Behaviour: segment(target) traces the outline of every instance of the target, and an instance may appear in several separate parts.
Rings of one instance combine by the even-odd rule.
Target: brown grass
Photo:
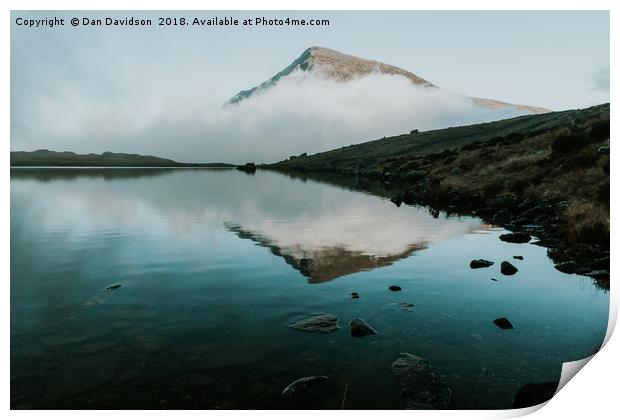
[[[594,239],[598,242],[605,243],[609,241],[609,233],[610,227],[609,210],[603,206],[588,202],[571,202],[568,207],[565,213],[567,236],[570,240],[576,243],[583,242],[590,242]]]

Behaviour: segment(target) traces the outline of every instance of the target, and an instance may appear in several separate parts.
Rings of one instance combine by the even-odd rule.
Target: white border
[[[248,0],[227,1],[217,0],[209,2],[194,0],[165,1],[161,0],[142,1],[138,0],[93,0],[88,2],[73,0],[4,0],[1,39],[2,58],[0,68],[3,89],[0,118],[5,146],[2,187],[2,195],[5,199],[2,208],[2,265],[4,286],[2,290],[3,315],[2,320],[4,344],[1,348],[5,367],[1,393],[5,409],[9,410],[10,402],[9,349],[10,313],[9,309],[10,301],[9,285],[10,249],[9,179],[10,121],[10,10],[292,10],[503,10],[611,10],[611,52],[617,51],[618,19],[616,12],[620,7],[618,2],[600,0],[580,1],[525,0],[517,1],[463,0],[423,1],[385,0],[378,2],[359,0],[355,3],[338,0],[291,1],[275,0],[252,1]],[[112,415],[124,418],[146,416],[157,419],[171,418],[181,416],[203,420],[205,416],[230,419],[245,415],[277,419],[292,416],[302,419],[314,419],[318,414],[322,417],[369,418],[379,416],[388,416],[396,418],[470,418],[474,419],[493,418],[510,418],[535,412],[531,418],[542,419],[562,418],[566,419],[586,417],[600,419],[614,418],[618,414],[616,399],[616,380],[619,370],[620,345],[617,338],[610,338],[617,317],[618,299],[612,280],[610,321],[606,345],[578,375],[576,379],[571,381],[540,411],[534,409],[490,411],[453,411],[431,412],[379,411],[325,411],[318,413],[307,411],[286,412],[282,411],[241,412],[233,411],[176,411],[172,412],[118,411]],[[9,415],[21,418],[40,416],[62,419],[82,418],[86,415],[103,419],[112,414],[105,411],[92,412],[74,411],[11,411]],[[612,106],[612,138],[618,134],[616,108]],[[616,195],[612,189],[611,203],[613,218],[616,221]],[[617,53],[611,53],[611,74],[617,67]],[[612,225],[612,251],[615,256],[616,236]],[[612,77],[611,86],[611,97],[615,96],[617,85]],[[612,259],[612,272],[616,272],[618,265]]]

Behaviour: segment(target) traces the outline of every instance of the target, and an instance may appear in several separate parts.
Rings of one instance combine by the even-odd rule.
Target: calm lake
[[[510,244],[497,239],[505,230],[486,225],[476,218],[432,214],[423,207],[396,206],[385,198],[332,185],[264,171],[251,175],[235,170],[173,169],[11,169],[11,408],[252,408],[399,409],[405,406],[390,367],[403,351],[429,359],[436,374],[453,390],[450,408],[510,408],[515,393],[523,384],[559,380],[562,363],[590,356],[600,348],[607,326],[610,296],[589,278],[556,271],[544,248],[531,244]],[[327,334],[307,333],[287,327],[294,321],[325,313],[339,317],[340,330]],[[289,399],[282,396],[283,389],[297,378],[322,374],[332,378]],[[356,317],[365,319],[379,334],[352,338],[347,324]],[[499,265],[505,259],[520,269],[514,276],[501,275]],[[482,258],[496,262],[490,268],[469,269],[469,261]],[[504,331],[491,321],[506,316],[515,327]],[[390,285],[401,286],[401,292],[387,290]]]

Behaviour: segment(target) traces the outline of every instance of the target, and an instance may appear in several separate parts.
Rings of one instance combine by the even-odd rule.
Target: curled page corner
[[[592,355],[583,359],[563,363],[562,367],[561,376],[559,382],[558,387],[554,395],[558,393],[588,362],[596,355],[596,353]]]
[[[610,296],[609,315],[607,329],[605,337],[601,346],[601,348],[605,346],[611,337],[615,328],[618,315],[618,298],[617,294],[612,291]]]

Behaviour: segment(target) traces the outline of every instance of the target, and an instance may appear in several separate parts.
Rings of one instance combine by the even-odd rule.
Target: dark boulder
[[[118,289],[123,285],[119,284],[113,284],[111,285],[106,287],[107,290],[114,290]]]
[[[357,318],[352,320],[349,325],[352,336],[357,337],[362,337],[368,335],[376,335],[377,331],[370,326],[362,319]]]
[[[474,269],[483,268],[489,267],[494,264],[494,262],[483,259],[475,259],[477,260],[472,260],[470,263],[470,268]]]
[[[546,382],[542,383],[532,383],[522,386],[517,392],[513,401],[513,408],[525,408],[541,404],[551,399],[554,395],[559,385],[559,382]]]
[[[402,289],[401,287],[396,285],[393,285],[388,287],[388,289],[391,291],[401,291]]]
[[[523,256],[519,256],[515,255],[514,257],[513,255],[513,259],[522,260],[524,259]]]
[[[359,294],[356,292],[352,292],[351,294],[351,298],[354,299],[359,299]]]
[[[400,394],[405,400],[407,409],[438,409],[445,408],[449,405],[452,393],[451,389],[440,380],[434,373],[428,360],[409,353],[401,353],[399,358],[392,363],[391,368],[393,376],[401,388]]]
[[[510,321],[506,318],[502,317],[502,318],[495,319],[493,322],[495,325],[502,329],[512,329],[514,328]]]
[[[527,243],[531,240],[531,236],[528,234],[524,232],[514,232],[516,233],[511,233],[503,234],[499,236],[499,239],[505,242],[516,243]]]
[[[513,275],[518,272],[518,269],[508,261],[502,261],[501,266],[501,273],[505,275]]]

